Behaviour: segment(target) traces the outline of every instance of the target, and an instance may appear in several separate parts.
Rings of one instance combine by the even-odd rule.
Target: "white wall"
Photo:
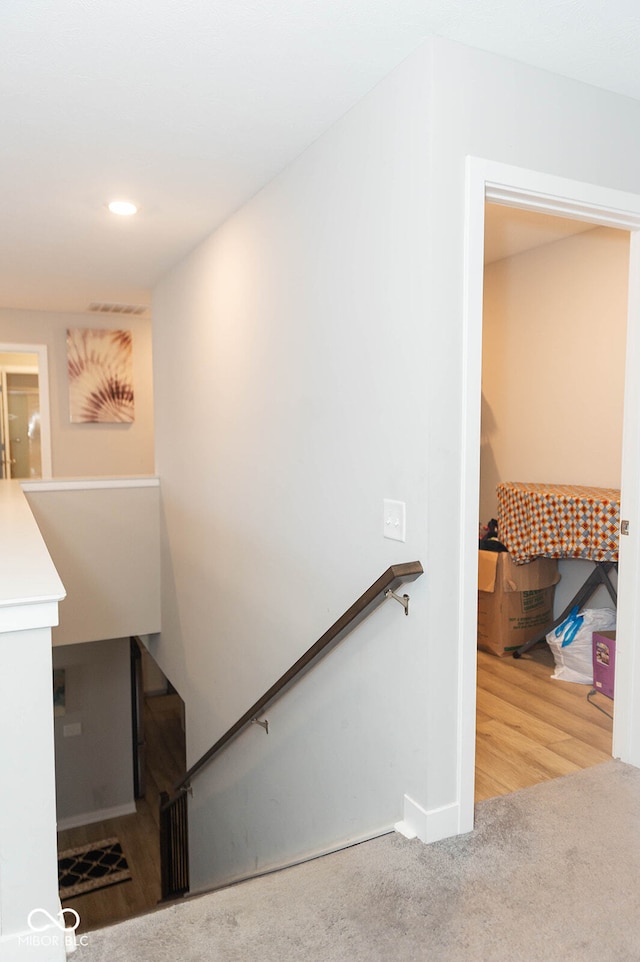
[[[0,962],[12,962],[19,958],[49,962],[60,962],[65,958],[64,940],[53,923],[37,938],[47,939],[36,944],[28,925],[28,914],[36,907],[44,908],[53,922],[60,908],[57,882],[51,636],[50,626],[56,622],[58,603],[65,593],[17,480],[0,484],[0,526],[3,550],[0,556],[0,760],[3,792],[0,813]]]
[[[129,638],[119,638],[93,643],[54,647],[53,652],[53,668],[65,670],[65,714],[55,718],[56,786],[58,829],[70,827],[134,812]],[[67,736],[64,731],[79,725],[80,734]]]
[[[424,838],[456,830],[460,794],[460,596],[460,556],[465,158],[470,154],[639,191],[640,104],[464,47],[437,41],[425,45],[162,282],[154,300],[155,384],[163,385],[180,369],[185,390],[179,396],[156,391],[157,469],[162,477],[165,524],[163,635],[151,649],[187,702],[188,756],[193,760],[313,641],[391,561],[420,559],[427,575],[413,586],[410,618],[387,606],[347,641],[316,687],[297,699],[284,729],[291,751],[264,769],[266,781],[253,780],[248,769],[225,769],[217,789],[211,776],[198,781],[193,804],[198,844],[206,846],[216,830],[207,810],[222,807],[234,818],[226,853],[240,871],[299,849],[382,830],[401,817],[405,793],[427,814]],[[382,540],[381,513],[384,496],[407,501],[407,544]],[[174,444],[179,432],[186,450],[199,451],[198,472],[186,474]],[[271,754],[267,735],[253,729],[247,737]],[[478,529],[472,524],[465,534],[472,548]],[[201,859],[197,859],[195,884],[204,881]],[[335,729],[350,733],[344,749]],[[291,834],[279,838],[290,814]]]
[[[511,480],[620,487],[628,287],[629,235],[626,231],[598,228],[487,265],[485,269],[483,332],[483,371],[480,520],[497,517],[496,485]],[[560,561],[561,581],[555,592],[555,613],[560,615],[593,566],[589,561]],[[611,598],[602,587],[588,602],[589,607],[611,607]]]
[[[483,387],[480,518],[485,521],[497,515],[496,485],[503,481],[528,481],[620,487],[624,378],[628,288],[629,233],[624,231],[598,228],[485,266],[483,337]]]
[[[160,493],[158,479],[148,478],[50,482],[30,481],[23,484],[29,504],[67,592],[67,596],[60,606],[60,623],[53,631],[53,645],[67,645],[159,631],[161,621],[160,586]]]
[[[151,344],[151,321],[147,318],[131,317],[107,318],[90,314],[68,314],[0,309],[0,343],[45,344],[48,350],[51,420],[52,468],[54,477],[88,477],[154,473],[153,402]],[[71,327],[127,329],[132,331],[135,403],[135,421],[131,424],[71,424],[69,420],[69,404],[67,370],[66,330]]]
[[[465,185],[468,156],[476,157],[601,186],[640,194],[640,174],[632,159],[640,147],[640,103],[497,57],[443,41],[433,44],[435,85],[432,135],[439,148],[433,154],[431,227],[438,246],[430,263],[431,315],[438,318],[441,335],[434,344],[429,370],[433,392],[447,399],[447,417],[434,416],[431,423],[431,446],[443,452],[432,482],[431,498],[441,507],[431,531],[429,567],[439,559],[439,570],[448,576],[450,589],[446,593],[439,573],[431,595],[432,639],[447,622],[460,634],[460,650],[444,669],[445,678],[452,677],[451,687],[442,686],[436,697],[440,706],[450,699],[457,701],[461,722],[461,744],[471,744],[468,704],[472,709],[470,680],[475,672],[475,627],[468,615],[476,606],[473,563],[477,531],[470,517],[463,533],[455,520],[464,513],[467,502],[459,486],[451,484],[470,468],[466,459],[466,360],[464,352],[465,284]],[[456,743],[454,726],[433,748],[430,761],[431,771],[447,771],[447,750],[464,763],[459,775],[467,793],[467,758]],[[468,584],[459,584],[462,558],[469,576]],[[465,602],[452,617],[450,601],[452,597]],[[452,680],[459,681],[466,701],[461,700]],[[465,543],[462,555],[455,542]]]
[[[426,254],[428,129],[421,121],[428,104],[428,62],[416,58],[393,75],[160,284],[154,299],[154,382],[160,387],[180,370],[180,394],[156,390],[157,466],[161,478],[168,550],[164,564],[162,641],[152,652],[187,703],[188,758],[192,763],[391,563],[419,559],[425,551],[427,462],[424,359],[415,339],[424,319],[421,279]],[[387,605],[330,657],[333,665],[313,674],[328,679],[316,688],[306,683],[304,700],[268,738],[255,728],[245,738],[272,758],[278,730],[291,745],[277,766],[297,784],[324,785],[301,802],[284,776],[265,805],[263,790],[230,776],[234,791],[220,788],[218,771],[197,783],[194,809],[210,809],[192,820],[195,885],[204,880],[200,854],[214,804],[229,802],[251,837],[237,855],[236,869],[298,856],[303,851],[387,829],[402,816],[404,792],[424,799],[427,785],[425,700],[427,578],[411,586],[412,614],[408,619],[396,604]],[[383,539],[383,498],[405,499],[408,513],[407,544]],[[196,470],[184,473],[184,457],[176,456],[176,437],[181,451],[196,453]],[[216,837],[235,847],[239,835],[217,832]],[[278,827],[268,821],[277,806]]]
[[[64,945],[53,925],[48,930],[49,950],[36,947],[27,922],[30,911],[41,907],[55,919],[60,909],[57,880],[54,761],[52,702],[51,641],[49,629],[39,627],[30,630],[0,631],[0,722],[3,734],[0,744],[0,760],[3,782],[3,802],[0,808],[0,932],[0,962],[13,962],[20,958],[50,962],[62,962],[65,958]]]

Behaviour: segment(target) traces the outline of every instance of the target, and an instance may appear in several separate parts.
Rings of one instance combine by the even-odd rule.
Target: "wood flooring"
[[[144,710],[146,753],[146,777],[145,796],[136,802],[137,813],[58,832],[58,850],[62,851],[82,844],[114,836],[119,838],[131,871],[131,880],[64,901],[62,906],[74,908],[80,916],[79,934],[146,912],[156,907],[161,895],[159,844],[159,792],[170,790],[186,770],[181,700],[177,694],[146,697]]]
[[[611,759],[612,719],[586,700],[590,686],[551,679],[554,663],[551,651],[546,647],[531,651],[516,661],[511,657],[500,658],[478,651],[476,770],[476,801],[505,794],[550,779],[598,764]],[[613,710],[611,700],[598,693],[593,700],[610,714]]]

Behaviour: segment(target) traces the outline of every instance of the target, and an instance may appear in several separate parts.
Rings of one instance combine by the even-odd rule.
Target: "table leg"
[[[614,604],[617,605],[617,593],[609,577],[609,570],[618,568],[616,562],[596,562],[594,569],[559,616],[552,623],[523,645],[513,652],[513,657],[517,659],[541,641],[546,641],[546,635],[552,631],[562,623],[576,605],[580,610],[600,586],[604,584]]]

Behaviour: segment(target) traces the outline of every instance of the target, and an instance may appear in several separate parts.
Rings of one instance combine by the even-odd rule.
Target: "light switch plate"
[[[385,538],[405,542],[406,540],[406,503],[400,501],[384,499],[384,513],[383,534]]]

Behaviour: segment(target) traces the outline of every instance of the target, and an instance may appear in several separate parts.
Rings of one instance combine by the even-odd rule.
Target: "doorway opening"
[[[82,933],[153,910],[162,897],[159,813],[161,792],[171,791],[186,769],[184,702],[149,654],[141,639],[132,638],[114,640],[124,649],[119,653],[118,674],[126,683],[119,692],[122,702],[130,701],[130,726],[122,724],[129,742],[126,757],[120,753],[110,760],[105,749],[98,759],[96,772],[125,770],[128,791],[133,788],[134,804],[126,814],[111,816],[103,811],[82,819],[70,819],[66,825],[58,826],[58,855],[74,853],[87,846],[98,850],[103,840],[118,840],[130,876],[117,884],[61,891],[62,906],[77,911],[80,918],[78,931]],[[95,675],[84,662],[81,674],[76,676],[76,689],[83,685],[89,694],[112,684],[112,679]],[[54,650],[63,658],[70,657],[83,661],[100,641],[83,645],[61,646]],[[74,773],[71,767],[64,777],[86,779],[86,772]],[[85,707],[85,721],[95,706],[96,698]],[[119,711],[118,724],[125,722],[124,711]],[[58,780],[63,775],[62,766],[58,763]],[[91,717],[87,723],[96,726],[96,719]],[[83,647],[86,653],[77,653]],[[74,681],[69,672],[68,681]]]
[[[0,432],[1,476],[6,479],[15,478],[37,478],[42,476],[40,421],[38,376],[36,372],[12,369],[9,365],[3,364],[0,357]]]
[[[481,525],[498,517],[498,484],[516,482],[546,486],[565,485],[578,493],[576,486],[619,490],[621,477],[624,368],[627,323],[629,231],[487,202],[485,211],[482,392],[479,515]],[[531,563],[541,579],[561,578],[559,583],[528,597],[528,615],[522,614],[522,626],[511,632],[501,618],[483,624],[478,656],[476,767],[475,801],[507,793],[608,760],[611,756],[613,702],[602,695],[589,704],[591,651],[582,637],[566,655],[571,668],[557,667],[548,645],[537,646],[515,661],[509,649],[540,633],[540,627],[524,628],[525,619],[544,621],[543,629],[559,616],[594,567],[592,560],[539,560]],[[604,609],[602,621],[607,628],[615,626],[615,615],[609,595],[602,587],[582,607]],[[484,596],[483,616],[491,613],[491,594]],[[574,551],[573,546],[563,543],[557,553]],[[516,537],[514,529],[505,533],[510,546]],[[538,611],[531,597],[544,604]],[[497,561],[493,552],[483,560]],[[555,592],[554,611],[549,607]]]
[[[46,345],[36,345],[0,344],[0,479],[30,479],[51,477],[51,457],[47,352]]]
[[[465,389],[462,446],[463,456],[461,545],[460,651],[461,655],[459,771],[460,832],[473,829],[475,761],[477,661],[477,544],[472,533],[478,530],[479,457],[481,421],[485,203],[491,202],[510,207],[565,217],[600,227],[620,228],[631,232],[630,243],[621,482],[621,512],[631,532],[640,507],[640,456],[635,441],[639,428],[640,338],[638,320],[640,312],[640,196],[469,157],[467,164],[467,182],[463,364]],[[638,655],[638,607],[633,586],[640,570],[640,555],[638,538],[620,537],[620,572],[617,617],[618,644],[617,653],[615,715],[613,727],[613,756],[634,765],[640,764],[640,712],[636,706],[640,680],[640,659]]]

